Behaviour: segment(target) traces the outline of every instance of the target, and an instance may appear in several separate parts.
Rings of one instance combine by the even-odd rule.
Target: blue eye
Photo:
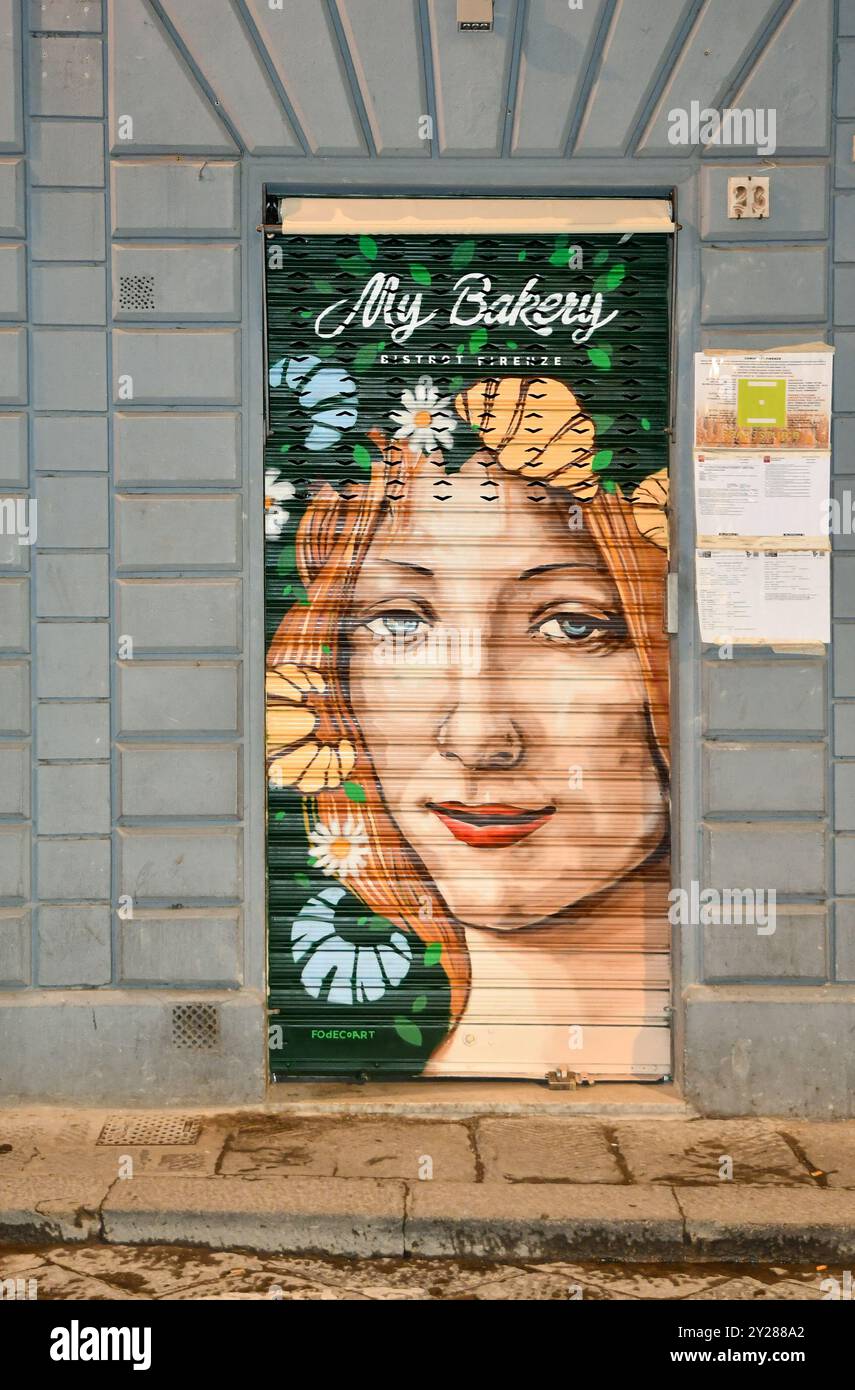
[[[421,634],[422,629],[426,631],[429,625],[425,620],[412,613],[401,612],[383,614],[366,623],[365,626],[374,636],[381,637],[411,638]]]
[[[579,644],[594,638],[618,638],[624,634],[623,623],[613,618],[601,618],[578,613],[559,613],[545,620],[534,628],[535,633],[552,641]]]

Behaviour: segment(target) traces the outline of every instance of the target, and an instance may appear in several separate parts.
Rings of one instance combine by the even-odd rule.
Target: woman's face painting
[[[667,828],[667,803],[651,747],[641,669],[626,629],[616,589],[570,498],[489,465],[490,455],[479,452],[451,477],[427,464],[410,480],[401,516],[387,517],[378,530],[358,578],[350,618],[350,699],[391,815],[458,921],[476,926],[510,930],[533,924],[618,881],[657,848]]]

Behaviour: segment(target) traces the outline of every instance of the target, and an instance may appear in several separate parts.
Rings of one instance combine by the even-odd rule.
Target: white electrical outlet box
[[[770,211],[770,180],[768,176],[745,176],[728,177],[728,218],[733,219],[755,219],[768,218]]]

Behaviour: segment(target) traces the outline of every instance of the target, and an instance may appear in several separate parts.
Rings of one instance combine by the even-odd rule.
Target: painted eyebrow
[[[592,566],[583,562],[562,562],[553,564],[538,566],[527,570],[519,575],[519,580],[525,580],[558,570],[571,569],[583,569],[592,570]]]
[[[398,568],[402,568],[426,577],[434,577],[434,571],[426,567],[418,565],[413,563],[383,558],[380,563],[394,566]]]

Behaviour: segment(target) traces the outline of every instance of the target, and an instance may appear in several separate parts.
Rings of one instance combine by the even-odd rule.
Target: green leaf
[[[511,340],[507,340],[506,345],[508,349],[514,351],[518,350],[518,346],[517,342]]]
[[[603,490],[609,493],[615,493],[616,489],[616,485],[614,481],[610,479],[606,479],[602,481],[602,486]]]
[[[519,251],[517,259],[521,263],[526,260],[527,253],[525,249]]]
[[[424,954],[423,962],[426,967],[432,966],[440,962],[442,954],[442,942],[431,942],[426,946]]]
[[[614,423],[614,417],[604,414],[600,415],[594,415],[593,418],[597,433],[605,433],[610,430]]]
[[[279,446],[279,454],[287,454],[290,450],[291,447],[290,442]]]
[[[458,375],[452,378],[449,384],[449,390],[452,392],[458,392],[463,384],[463,377]]]
[[[353,365],[355,370],[359,371],[368,368],[375,362],[378,351],[382,346],[379,344],[366,344],[359,348],[355,355]]]
[[[605,470],[611,463],[613,456],[613,450],[607,449],[598,452],[593,459],[591,466],[592,470],[599,472]]]
[[[458,348],[458,355],[465,355],[467,352],[467,343],[465,342],[460,344]]]
[[[279,811],[274,814],[274,820],[278,821],[284,819],[286,813],[283,811]]]
[[[568,248],[564,246],[562,247],[557,247],[548,258],[548,263],[553,266],[559,267],[568,265],[569,255]]]
[[[387,919],[381,916],[374,915],[368,919],[366,919],[371,930],[376,930],[388,932],[393,931],[393,924]]]
[[[328,280],[316,280],[314,283],[314,287],[317,292],[326,295],[330,295],[335,293],[335,288]]]
[[[292,591],[292,585],[289,584],[284,586],[281,591],[280,597],[284,598],[289,596]]]
[[[371,455],[369,450],[362,444],[356,444],[353,448],[352,453],[353,461],[361,468],[366,469],[370,469],[371,463]]]
[[[426,995],[420,995],[412,1002],[411,1010],[414,1014],[422,1012],[426,1008],[428,1000]]]
[[[313,311],[308,309],[299,311],[299,317],[303,319],[307,319],[312,317]]]
[[[343,789],[347,797],[354,802],[361,803],[365,802],[366,798],[366,793],[364,788],[358,783],[351,781],[347,781],[343,783]]]
[[[606,273],[598,278],[594,284],[594,292],[610,291],[619,287],[626,275],[626,265],[623,263],[618,263],[610,268]]]
[[[483,327],[478,327],[471,335],[469,339],[469,352],[474,354],[480,352],[481,348],[486,344],[488,336],[487,330]]]
[[[322,357],[328,357],[332,355],[336,352],[336,344],[329,342],[312,346],[312,351],[315,356]]]
[[[591,363],[600,370],[607,371],[611,370],[611,359],[609,353],[603,348],[597,347],[587,349],[587,355]]]
[[[311,887],[311,883],[308,877],[304,874],[299,872],[294,874],[294,880],[300,887],[305,888]]]
[[[294,590],[297,601],[298,601],[305,606],[310,606],[310,601],[305,589],[301,586],[296,586]]]
[[[427,268],[421,264],[415,263],[410,265],[410,274],[413,280],[418,284],[425,286],[429,286],[432,282],[432,278]]]
[[[322,652],[329,655],[332,650],[330,646],[326,644],[322,644]]]
[[[648,431],[652,428],[650,422],[646,417],[642,417],[640,421],[641,426],[643,430]]]
[[[608,261],[609,253],[607,249],[602,249],[593,257],[593,266],[599,266],[604,264]]]
[[[366,259],[371,260],[377,259],[378,249],[376,241],[370,236],[364,235],[359,237],[359,249],[361,253]]]
[[[294,545],[290,545],[283,548],[278,557],[276,567],[279,574],[287,573],[293,570],[296,564],[296,553]]]
[[[453,267],[457,269],[462,268],[470,263],[475,253],[476,245],[475,240],[467,240],[459,243],[455,248],[451,258],[451,263]]]
[[[399,1016],[394,1019],[395,1031],[403,1041],[412,1046],[417,1047],[422,1046],[422,1034],[420,1028],[409,1020]]]

